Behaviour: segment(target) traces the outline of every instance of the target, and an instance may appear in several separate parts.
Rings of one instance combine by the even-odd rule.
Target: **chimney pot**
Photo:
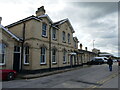
[[[82,51],[82,44],[80,44],[80,48]]]
[[[87,51],[87,47],[85,47],[86,52]]]
[[[42,6],[39,8],[38,9],[36,12],[36,16],[40,16],[45,14],[46,10],[45,12],[44,6]]]

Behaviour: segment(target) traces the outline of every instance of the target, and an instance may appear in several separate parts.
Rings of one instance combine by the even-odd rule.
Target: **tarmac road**
[[[97,65],[93,65],[88,67],[82,68],[75,70],[70,71],[61,73],[48,76],[36,78],[30,79],[17,80],[9,81],[3,81],[2,83],[2,87],[5,88],[118,88],[118,67],[117,63],[114,63],[113,66],[113,70],[111,73],[108,69],[108,65],[107,64]]]

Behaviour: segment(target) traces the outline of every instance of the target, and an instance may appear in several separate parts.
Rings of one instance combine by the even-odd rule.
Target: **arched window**
[[[0,65],[4,65],[5,63],[5,59],[6,49],[6,45],[1,43],[0,46]]]
[[[40,60],[40,64],[46,64],[46,48],[45,47],[41,47],[41,53]]]
[[[52,63],[56,63],[56,49],[52,49]]]
[[[25,46],[24,49],[24,64],[29,64],[29,46]]]

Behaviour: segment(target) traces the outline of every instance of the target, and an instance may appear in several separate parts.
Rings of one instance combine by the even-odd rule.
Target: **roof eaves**
[[[53,22],[47,14],[39,16],[36,18],[40,18],[47,17],[50,21],[52,24]]]
[[[60,25],[66,22],[67,20],[68,22],[70,27],[72,31],[72,33],[76,33],[75,32],[72,26],[72,25],[67,17],[66,19],[64,19],[54,23],[56,25]]]
[[[21,39],[16,36],[12,33],[6,28],[0,24],[0,27],[6,32],[10,35],[15,39],[16,39],[16,40],[21,42]]]
[[[4,26],[8,28],[16,25],[29,20],[32,19],[34,19],[38,21],[42,21],[40,19],[32,15],[32,16],[26,18],[18,21],[7,26]]]

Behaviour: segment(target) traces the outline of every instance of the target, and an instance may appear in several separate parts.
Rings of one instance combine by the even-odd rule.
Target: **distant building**
[[[100,52],[100,50],[95,48],[93,48],[92,51],[93,52],[97,54],[101,53]]]
[[[99,55],[101,57],[111,57],[109,56],[115,57],[111,54],[106,52],[100,52]]]

